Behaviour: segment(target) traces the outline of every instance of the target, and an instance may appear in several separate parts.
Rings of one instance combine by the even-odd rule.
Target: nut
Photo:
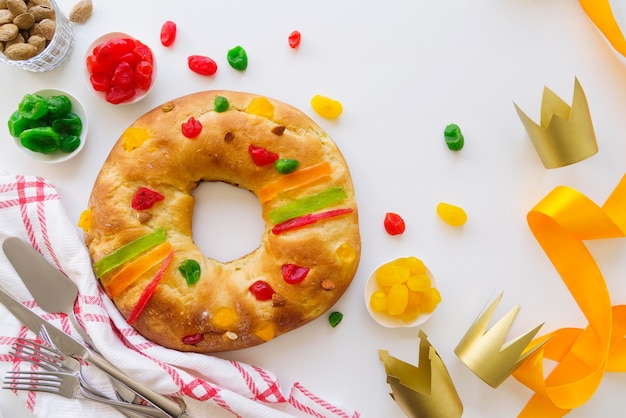
[[[29,12],[34,16],[36,23],[44,19],[55,19],[55,13],[54,9],[44,6],[38,5],[29,8]]]
[[[335,284],[333,280],[329,279],[324,279],[321,283],[322,290],[323,289],[328,291],[335,288]]]
[[[69,20],[73,22],[79,23],[83,23],[91,16],[93,9],[93,5],[92,0],[79,0],[72,8],[69,14]]]
[[[0,41],[6,42],[12,40],[18,35],[19,29],[16,24],[10,23],[8,23],[1,26],[0,27]]]
[[[47,44],[46,40],[43,36],[39,35],[33,35],[35,36],[30,36],[27,41],[27,43],[36,46],[37,48],[38,53],[44,50]]]
[[[26,4],[23,0],[7,0],[7,7],[10,12],[15,16],[17,16],[28,11],[28,8]]]
[[[31,44],[25,43],[14,43],[14,44],[7,46],[4,51],[5,56],[10,59],[15,60],[24,60],[34,57],[38,52],[37,47]]]
[[[276,293],[275,292],[272,296],[272,306],[275,307],[279,307],[284,306],[286,302],[286,298],[283,296]]]
[[[51,4],[50,0],[30,0],[29,3],[30,6],[34,6],[38,5],[45,6],[49,8],[53,8],[52,4]]]
[[[16,16],[13,21],[14,24],[21,30],[28,30],[32,28],[35,22],[35,19],[33,14],[27,12]]]
[[[39,22],[39,28],[41,35],[43,35],[48,41],[52,40],[53,37],[56,30],[56,23],[54,20],[50,19],[43,19],[43,20]]]
[[[8,23],[12,23],[15,16],[9,10],[5,8],[6,9],[0,9],[0,25],[2,25]]]

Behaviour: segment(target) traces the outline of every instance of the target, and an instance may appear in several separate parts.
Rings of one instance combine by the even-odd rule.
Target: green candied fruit
[[[294,200],[286,204],[269,211],[267,216],[274,225],[290,219],[310,213],[341,201],[347,197],[346,191],[343,187],[338,186],[331,187],[315,194]]]
[[[36,94],[25,94],[17,107],[22,116],[27,119],[34,119],[32,120],[40,119],[47,115],[48,111],[48,106],[45,99],[41,96]]]
[[[341,322],[343,318],[343,314],[341,312],[335,311],[336,312],[332,312],[329,316],[329,321],[330,325],[334,328],[335,327]]]
[[[219,113],[227,111],[229,108],[229,104],[228,99],[222,96],[217,96],[214,101],[214,110]]]
[[[178,269],[181,274],[185,279],[188,286],[195,284],[200,278],[201,274],[201,268],[199,263],[195,260],[191,259],[186,259],[179,265]]]
[[[458,125],[454,123],[447,125],[444,131],[444,135],[445,141],[449,149],[454,151],[458,151],[462,149],[464,145],[464,138]]]
[[[67,136],[61,137],[59,148],[62,152],[66,153],[70,153],[76,150],[80,146],[81,140],[79,136],[73,135],[69,135]]]
[[[45,126],[45,122],[38,120],[25,119],[17,109],[11,116],[8,121],[8,126],[9,132],[12,137],[18,138],[23,131],[36,127]]]
[[[97,278],[101,277],[109,271],[140,254],[166,241],[167,237],[166,232],[164,228],[158,228],[153,231],[134,240],[120,247],[94,263],[93,268]]]
[[[74,135],[77,136],[82,132],[82,122],[80,118],[77,114],[70,112],[63,116],[55,119],[52,122],[52,127],[59,135],[64,136]]]
[[[245,49],[240,46],[236,46],[228,51],[227,56],[228,63],[232,66],[231,67],[239,71],[243,71],[247,68],[248,62],[248,58]]]
[[[44,127],[38,127],[25,130],[19,136],[21,144],[26,148],[35,152],[47,154],[51,153],[59,149],[60,143],[60,137],[58,133],[54,131],[51,127],[46,126]]]
[[[49,118],[58,118],[65,115],[71,111],[72,105],[68,97],[64,95],[58,95],[56,96],[51,96],[45,99],[47,105]]]
[[[294,159],[278,159],[274,164],[276,171],[281,174],[287,174],[291,173],[296,170],[299,165],[299,161]]]

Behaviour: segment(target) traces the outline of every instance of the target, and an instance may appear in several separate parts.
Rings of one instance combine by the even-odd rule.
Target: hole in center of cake
[[[203,182],[192,192],[195,201],[192,222],[193,239],[205,256],[223,262],[233,261],[250,253],[260,246],[265,225],[262,216],[262,211],[260,203],[254,194],[247,190],[221,182]]]

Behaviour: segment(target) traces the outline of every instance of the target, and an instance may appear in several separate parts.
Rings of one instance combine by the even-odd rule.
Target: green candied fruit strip
[[[220,113],[224,112],[228,110],[230,106],[227,98],[223,96],[217,96],[214,100],[214,108],[215,112]]]
[[[247,68],[248,62],[248,58],[245,49],[240,46],[236,46],[228,51],[227,56],[227,60],[231,67],[239,71],[243,71]]]
[[[63,116],[55,119],[52,122],[52,127],[58,134],[62,136],[73,135],[77,136],[81,134],[82,130],[82,121],[78,115],[70,112]]]
[[[464,145],[464,138],[458,125],[454,123],[447,125],[444,131],[444,135],[445,141],[449,149],[454,151],[458,151],[462,149]]]
[[[343,187],[331,187],[323,191],[291,202],[276,208],[268,212],[268,217],[273,224],[277,224],[296,217],[318,210],[345,199],[347,195]]]
[[[72,106],[71,102],[67,96],[63,95],[59,95],[55,96],[51,96],[45,99],[47,106],[48,110],[48,114],[50,118],[57,118],[63,116],[71,111]]]
[[[50,127],[46,126],[47,127],[38,127],[25,130],[19,135],[20,143],[26,148],[32,151],[47,154],[51,153],[59,149],[60,143],[60,135]]]
[[[120,247],[111,253],[95,262],[93,266],[96,277],[101,277],[109,271],[140,254],[141,253],[166,241],[167,237],[164,228],[159,228],[154,231],[140,237]]]
[[[23,96],[23,97],[18,106],[18,109],[24,118],[36,120],[41,118],[47,115],[48,111],[48,107],[46,101],[42,96],[34,94],[27,94]]]
[[[178,269],[181,274],[185,279],[188,286],[195,284],[200,278],[201,274],[201,267],[199,263],[195,260],[191,259],[186,259],[179,265]]]

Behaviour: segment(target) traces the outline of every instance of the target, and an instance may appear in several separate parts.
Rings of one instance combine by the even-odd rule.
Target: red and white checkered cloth
[[[10,236],[17,236],[28,242],[78,285],[80,293],[77,309],[77,315],[103,355],[129,375],[161,393],[185,397],[188,413],[193,417],[284,417],[293,416],[341,418],[355,418],[360,416],[358,412],[320,398],[296,381],[285,393],[275,374],[259,367],[206,355],[180,352],[157,346],[146,340],[128,325],[108,298],[102,294],[93,274],[88,253],[73,223],[69,220],[53,184],[40,177],[26,176],[0,175],[0,242]],[[70,400],[51,394],[28,392],[16,393],[38,417],[72,417],[97,416],[104,418],[121,416],[119,412],[106,406],[84,400]],[[0,286],[58,327],[80,340],[65,315],[46,313],[38,307],[4,254],[0,252]],[[32,367],[9,354],[10,347],[18,337],[37,338],[0,305],[0,374],[4,375],[7,370],[26,370]],[[112,393],[109,381],[103,373],[91,366],[85,366],[86,375],[96,387],[108,393]]]

